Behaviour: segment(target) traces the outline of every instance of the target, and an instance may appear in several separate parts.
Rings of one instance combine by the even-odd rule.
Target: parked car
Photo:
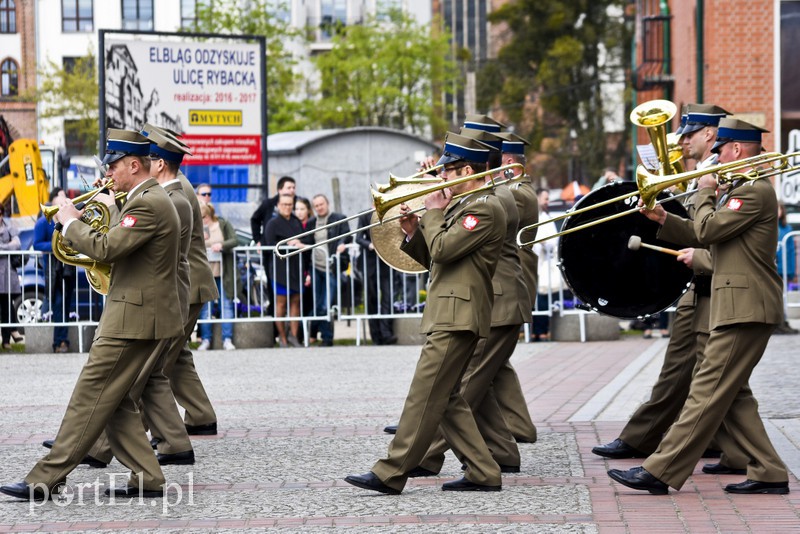
[[[47,273],[37,264],[38,256],[32,256],[25,265],[18,270],[22,293],[12,301],[12,310],[16,315],[17,322],[21,324],[29,324],[43,321],[43,311],[48,292],[46,282]],[[86,278],[84,268],[77,268],[76,292],[73,297],[76,301],[76,309],[77,317],[73,320],[86,320],[95,321],[99,320],[103,305],[103,296],[92,290]],[[70,320],[67,316],[66,320]]]

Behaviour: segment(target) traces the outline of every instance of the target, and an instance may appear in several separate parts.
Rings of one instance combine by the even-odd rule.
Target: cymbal
[[[400,246],[406,237],[401,228],[399,218],[395,216],[400,214],[399,206],[395,206],[387,211],[384,217],[385,222],[370,229],[370,235],[375,251],[384,262],[396,270],[409,274],[417,274],[427,272],[428,268],[420,264],[400,249]],[[408,200],[406,204],[413,210],[424,205],[421,197]],[[373,213],[370,223],[378,223],[377,214]]]

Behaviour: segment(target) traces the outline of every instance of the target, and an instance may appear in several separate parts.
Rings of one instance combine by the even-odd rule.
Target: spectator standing
[[[195,188],[197,198],[201,205],[205,203],[212,203],[212,193],[211,186],[206,183],[201,183]]]
[[[361,252],[360,262],[364,278],[366,292],[365,305],[365,311],[367,315],[390,315],[392,306],[391,277],[391,268],[376,254],[370,232],[367,228],[355,235],[354,242],[360,246]],[[393,330],[393,320],[389,318],[376,318],[368,320],[371,339],[375,345],[391,345],[398,342]],[[358,227],[365,228],[371,224],[372,213],[366,212],[358,218]]]
[[[233,297],[234,293],[233,280],[235,269],[232,250],[238,244],[234,228],[227,220],[217,217],[213,205],[209,203],[201,203],[201,212],[203,219],[205,243],[210,266],[220,295],[219,299],[220,315],[221,319],[230,319],[234,317]],[[201,343],[197,350],[208,350],[211,346],[213,327],[212,323],[200,323]],[[233,333],[233,324],[228,321],[221,324],[224,350],[236,350],[232,341]],[[210,318],[212,305],[209,303],[202,308],[200,315],[201,320]]]
[[[287,303],[290,317],[300,317],[300,293],[303,282],[303,268],[301,264],[301,255],[297,254],[289,258],[282,259],[273,254],[269,257],[268,270],[273,278],[273,289],[276,300],[276,318],[287,316]],[[303,228],[298,218],[293,214],[294,198],[289,195],[281,195],[278,202],[278,215],[268,222],[264,236],[265,245],[273,246],[282,241],[286,240],[303,232]],[[279,338],[280,347],[298,347],[302,346],[298,339],[299,331],[299,320],[291,320],[290,325],[290,333],[287,337],[285,324],[282,320],[276,322]],[[305,246],[298,238],[287,242],[289,247],[301,247]]]
[[[345,238],[334,239],[349,232],[349,224],[345,222],[331,226],[314,234],[314,243],[319,243],[326,240],[333,239],[327,245],[326,249],[319,247],[314,248],[312,253],[313,275],[313,284],[315,295],[315,315],[319,317],[327,316],[331,307],[336,304],[336,298],[338,283],[335,256],[339,254],[341,271],[346,271],[348,264],[348,259],[346,251]],[[309,221],[309,228],[320,228],[342,220],[346,217],[339,213],[330,212],[329,201],[325,195],[320,194],[313,196],[312,203],[316,216]],[[316,321],[322,341],[322,346],[333,346],[333,323],[327,319]]]
[[[0,321],[5,324],[11,323],[14,318],[11,308],[11,304],[15,296],[20,293],[20,285],[19,278],[14,271],[11,256],[7,256],[0,263]],[[5,206],[0,205],[0,251],[18,251],[21,247],[18,229],[11,220],[5,217]],[[2,349],[11,349],[10,340],[14,329],[9,327],[3,327],[0,331],[2,335]]]
[[[312,278],[310,261],[305,261],[304,260],[303,285],[301,289],[301,315],[314,312],[314,297],[312,287]],[[304,233],[310,229],[308,224],[311,219],[312,209],[310,201],[306,198],[297,196],[295,199],[295,208],[294,213],[300,222]],[[312,343],[316,342],[317,329],[315,324],[309,325],[308,343]],[[304,243],[309,244],[313,244],[313,236],[306,236],[300,239]],[[307,260],[310,256],[306,253],[301,255]],[[302,330],[303,325],[301,323],[301,334],[306,335]]]
[[[612,183],[621,179],[620,177],[614,169],[608,166],[604,171],[603,175],[596,181],[592,188],[593,191],[608,184]]]
[[[797,281],[796,276],[796,250],[794,238],[786,239],[786,268],[784,274],[783,243],[784,237],[789,233],[793,231],[792,227],[787,223],[786,207],[783,202],[779,202],[778,207],[778,244],[776,256],[778,274],[786,280],[787,287]],[[798,330],[792,327],[789,323],[784,311],[784,319],[782,324],[778,325],[775,331],[776,334],[797,334]]]
[[[792,228],[787,221],[786,207],[783,202],[779,202],[778,207],[778,235],[777,264],[778,273],[782,278],[786,278],[787,283],[791,283],[796,282],[796,256],[795,243],[793,238],[786,240],[786,268],[784,273],[783,248],[783,240],[786,235],[794,230]]]
[[[538,258],[538,281],[536,310],[540,312],[550,311],[551,295],[558,292],[561,284],[561,274],[558,268],[556,255],[558,243],[558,237],[533,245],[533,249]],[[549,192],[545,189],[540,188],[537,192],[539,203],[539,222],[543,224],[539,228],[537,235],[538,240],[556,234],[557,230],[555,223],[549,220],[550,218],[548,206],[549,202]],[[550,320],[549,315],[534,315],[533,320],[533,326],[534,342],[549,338],[549,332]]]
[[[263,243],[263,237],[267,224],[276,214],[276,208],[280,195],[288,195],[295,196],[296,184],[295,180],[289,176],[282,176],[277,183],[277,195],[265,199],[252,215],[250,220],[251,226],[252,238],[256,246],[261,246]],[[274,305],[275,297],[272,293],[272,281],[268,282],[265,296],[268,301],[266,312],[268,316],[274,316]],[[269,256],[273,254],[269,250],[262,255],[262,265],[267,265],[269,261]]]
[[[281,195],[295,196],[296,184],[294,178],[287,176],[282,176],[277,183],[277,194],[272,197],[266,198],[256,210],[251,217],[251,224],[252,238],[258,247],[263,243],[263,237],[265,233],[267,222],[277,215],[276,208]]]
[[[50,311],[52,322],[57,323],[63,322],[65,315],[70,316],[75,310],[75,302],[73,297],[76,283],[76,270],[75,266],[65,264],[52,256],[52,238],[55,226],[55,221],[49,222],[42,214],[35,223],[33,249],[47,254],[43,256],[43,268],[46,274],[48,282],[48,298],[45,312]],[[68,334],[68,328],[64,326],[54,326],[53,331],[53,353],[69,353],[70,345]],[[51,191],[48,205],[52,205],[55,199],[66,198],[63,189],[56,187]]]

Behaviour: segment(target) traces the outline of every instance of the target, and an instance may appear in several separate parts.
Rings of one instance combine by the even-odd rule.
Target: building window
[[[321,5],[321,17],[320,28],[322,31],[322,41],[328,41],[347,24],[347,4],[346,0],[322,0]]]
[[[122,28],[126,30],[141,30],[148,31],[153,30],[154,25],[153,16],[153,0],[122,0]]]
[[[14,0],[0,0],[0,33],[16,33],[16,9]]]
[[[193,29],[197,22],[197,11],[198,9],[206,6],[205,0],[181,0],[181,27],[184,29]]]
[[[62,0],[62,30],[65,32],[89,32],[93,31],[93,0]]]
[[[91,132],[95,131],[97,127],[97,120],[89,119],[64,119],[64,142],[67,152],[71,154],[80,155],[92,154],[96,152],[97,148],[91,141]]]
[[[18,68],[17,64],[13,59],[7,58],[0,63],[0,97],[12,97],[18,95]]]
[[[62,59],[63,70],[67,73],[74,74],[80,69],[80,73],[86,72],[86,75],[91,75],[95,67],[93,62],[88,61],[88,57],[65,56]]]

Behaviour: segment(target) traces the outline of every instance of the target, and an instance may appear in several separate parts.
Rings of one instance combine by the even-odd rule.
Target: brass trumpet
[[[740,179],[752,180],[772,177],[787,172],[797,170],[800,166],[789,167],[790,158],[800,156],[800,152],[785,155],[777,152],[759,154],[748,158],[697,170],[664,176],[651,173],[640,164],[636,171],[637,190],[584,208],[569,211],[562,215],[524,227],[517,234],[517,246],[528,246],[597,225],[639,211],[644,207],[651,209],[657,204],[656,199],[658,194],[668,188],[679,185],[708,174],[716,173],[720,182],[730,182]],[[639,206],[580,225],[544,238],[530,241],[522,241],[523,234],[549,222],[556,221],[587,212],[593,209],[639,195],[644,206]],[[688,192],[665,200],[673,200],[694,192]],[[770,164],[768,169],[750,168]]]

